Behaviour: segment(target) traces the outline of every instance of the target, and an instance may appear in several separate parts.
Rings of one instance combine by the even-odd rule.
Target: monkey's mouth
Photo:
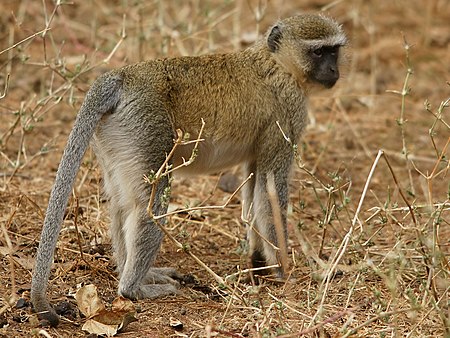
[[[321,82],[324,87],[328,89],[332,88],[336,83],[338,79],[337,77],[336,79],[324,81]]]
[[[338,80],[338,78],[316,79],[318,78],[314,79],[312,79],[312,82],[318,85],[322,86],[327,89],[329,89],[333,87],[336,83]]]
[[[314,76],[311,77],[312,81],[323,86],[328,89],[333,87],[335,85],[339,78],[339,73],[337,72],[332,72],[330,73],[322,74],[318,74]]]

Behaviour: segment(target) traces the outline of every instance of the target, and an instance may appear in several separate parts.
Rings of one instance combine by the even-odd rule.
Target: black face
[[[336,82],[339,78],[338,59],[340,45],[334,46],[326,46],[319,48],[310,50],[310,57],[312,61],[313,65],[312,69],[310,73],[310,77],[312,80],[321,84],[327,88],[333,87]]]

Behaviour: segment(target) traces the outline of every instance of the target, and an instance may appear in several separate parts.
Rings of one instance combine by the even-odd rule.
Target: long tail
[[[34,268],[31,287],[31,298],[34,309],[38,314],[39,318],[47,321],[52,326],[58,326],[59,318],[47,299],[46,292],[55,249],[68,200],[80,165],[98,124],[103,115],[114,110],[118,103],[120,97],[122,85],[122,77],[116,72],[111,72],[101,76],[96,80],[87,94],[76,119],[74,126],[70,134],[57,172],[56,177],[50,196]]]

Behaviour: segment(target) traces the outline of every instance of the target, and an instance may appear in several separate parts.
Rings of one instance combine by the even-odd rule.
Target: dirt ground
[[[450,180],[449,176],[450,108],[450,4],[449,0],[335,1],[313,0],[294,1],[220,0],[158,1],[62,1],[4,0],[0,2],[0,283],[0,337],[87,337],[73,294],[81,285],[94,284],[104,302],[110,303],[116,296],[118,282],[108,234],[108,203],[102,198],[101,173],[91,149],[86,154],[66,214],[52,269],[48,292],[51,302],[66,310],[57,329],[41,326],[29,303],[30,279],[48,198],[62,151],[77,111],[90,84],[100,73],[137,61],[159,57],[225,52],[247,47],[279,18],[299,13],[323,11],[340,21],[349,37],[342,77],[333,90],[314,93],[310,100],[310,124],[299,145],[299,156],[292,176],[289,212],[289,281],[262,280],[260,285],[245,283],[248,264],[239,193],[223,208],[176,214],[168,219],[167,230],[227,284],[220,286],[209,272],[166,238],[156,265],[169,266],[195,278],[181,287],[179,295],[159,299],[134,302],[137,321],[128,325],[118,337],[302,337],[450,337]],[[171,208],[224,205],[231,194],[220,189],[220,174],[173,181]],[[170,325],[176,319],[183,327]],[[241,181],[238,170],[230,170]]]

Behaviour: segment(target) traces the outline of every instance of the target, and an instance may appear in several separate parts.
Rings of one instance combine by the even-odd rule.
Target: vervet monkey
[[[152,298],[176,293],[178,273],[173,268],[152,268],[164,235],[146,211],[152,187],[143,180],[143,176],[159,169],[172,149],[177,129],[197,136],[204,120],[203,141],[198,144],[198,155],[194,162],[181,170],[182,174],[211,173],[242,163],[245,175],[254,174],[253,178],[244,186],[243,198],[247,210],[252,205],[253,222],[258,234],[251,227],[248,232],[250,257],[254,267],[277,264],[276,249],[266,241],[284,247],[288,243],[278,243],[267,192],[267,176],[273,175],[284,227],[286,233],[286,210],[288,202],[288,179],[293,159],[293,148],[286,137],[296,143],[305,127],[307,116],[307,95],[315,85],[331,88],[339,78],[340,47],[346,44],[346,37],[340,25],[324,15],[297,15],[280,21],[249,48],[235,53],[161,59],[137,63],[104,74],[95,81],[88,92],[79,112],[62,157],[51,194],[40,241],[32,280],[31,297],[35,311],[51,325],[56,326],[60,320],[45,296],[54,253],[64,214],[76,175],[91,140],[104,175],[104,190],[110,201],[112,242],[120,280],[117,293],[131,299]],[[167,207],[160,199],[169,183],[165,176],[157,185],[153,208],[153,215],[165,214]],[[177,165],[190,156],[193,147],[181,146],[175,152],[172,162]]]

